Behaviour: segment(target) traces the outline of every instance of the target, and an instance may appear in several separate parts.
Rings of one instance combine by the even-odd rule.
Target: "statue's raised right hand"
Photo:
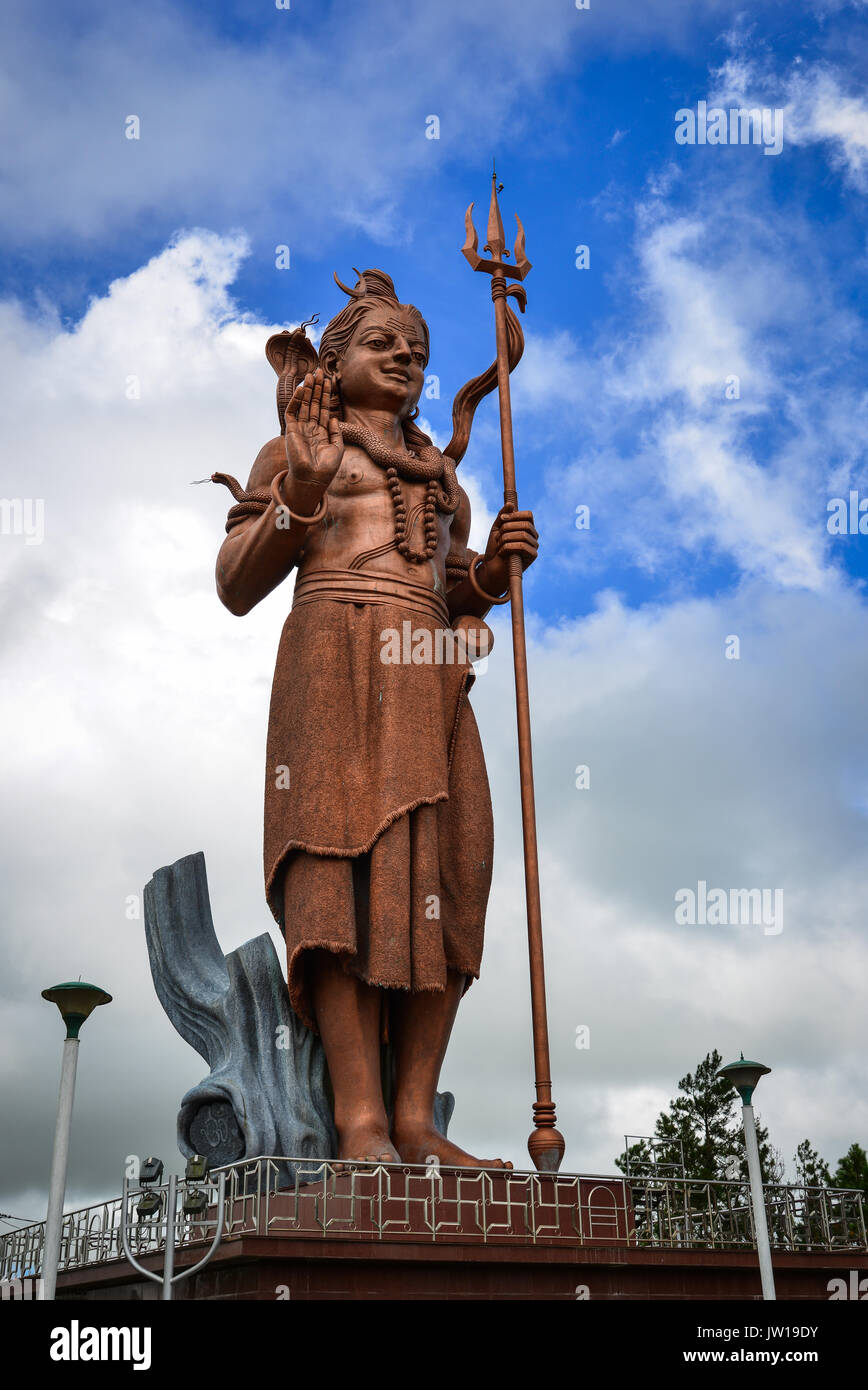
[[[285,444],[287,460],[291,476],[300,482],[314,484],[324,488],[328,487],[340,466],[344,447],[338,419],[330,414],[331,380],[319,367],[314,373],[308,373],[296,388],[287,406],[285,414],[286,428]]]

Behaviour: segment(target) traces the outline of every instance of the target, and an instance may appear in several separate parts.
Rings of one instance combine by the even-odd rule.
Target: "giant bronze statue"
[[[399,303],[389,276],[367,270],[320,338],[319,365],[302,375],[285,408],[285,431],[261,448],[242,499],[231,510],[216,569],[219,596],[233,613],[244,614],[295,570],[295,592],[277,656],[269,720],[265,813],[265,864],[267,900],[286,937],[290,999],[297,1014],[322,1036],[331,1080],[341,1158],[419,1163],[435,1153],[444,1164],[479,1164],[434,1129],[433,1108],[438,1076],[461,996],[479,972],[493,855],[492,811],[480,740],[467,692],[473,675],[469,660],[435,660],[464,652],[434,640],[442,628],[481,620],[508,583],[507,554],[518,553],[526,565],[536,556],[537,536],[530,513],[502,511],[495,522],[483,557],[467,549],[471,506],[456,477],[456,458],[435,448],[414,423],[429,355],[428,329],[417,308]],[[389,1037],[396,1053],[394,1110],[390,1135],[381,1083],[380,1040]],[[423,661],[389,660],[388,632],[403,634],[405,621],[412,621],[413,648]],[[281,383],[315,355],[311,346],[289,342]],[[467,642],[468,657],[486,644]]]
[[[376,268],[360,273],[348,301],[323,330],[317,351],[301,328],[271,336],[265,350],[276,372],[279,433],[258,451],[245,489],[229,473],[212,475],[234,495],[216,568],[219,599],[241,617],[294,573],[296,581],[276,660],[267,737],[264,847],[266,900],[285,938],[295,1077],[304,1074],[291,1152],[347,1161],[509,1168],[501,1159],[475,1158],[448,1139],[437,1082],[460,1000],[480,971],[493,856],[492,808],[481,743],[470,701],[474,657],[488,654],[491,635],[484,619],[493,603],[512,603],[537,1095],[530,1151],[537,1168],[556,1170],[564,1149],[555,1125],[548,1062],[521,579],[538,554],[533,515],[516,504],[508,377],[523,352],[522,332],[506,298],[526,299],[519,281],[529,270],[520,223],[514,264],[507,263],[494,179],[485,259],[479,256],[469,208],[464,253],[474,269],[490,273],[497,329],[497,362],[462,388],[453,405],[453,436],[442,453],[415,423],[429,357],[429,330],[419,309],[399,300],[390,277]],[[246,1036],[273,1029],[254,1001],[275,988],[267,936],[222,960],[210,922],[202,856],[158,872],[148,891],[148,933],[155,983],[174,1024],[212,1063],[212,1077],[185,1100],[178,1128],[183,1149],[209,1149],[224,1158],[281,1137],[281,1071]],[[478,402],[498,386],[505,476],[504,502],[481,554],[469,548],[470,504],[456,476]],[[270,1085],[272,1118],[257,1130],[250,1109]],[[215,1138],[224,1096],[235,1109],[235,1130]],[[328,1072],[317,1072],[310,1037],[320,1038]],[[209,1042],[194,1015],[211,1013]],[[322,1091],[329,1091],[329,1113],[323,1118]]]

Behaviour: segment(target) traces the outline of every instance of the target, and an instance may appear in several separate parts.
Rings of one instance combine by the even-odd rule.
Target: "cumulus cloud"
[[[0,47],[6,60],[2,100],[7,136],[0,151],[0,173],[8,194],[2,232],[5,243],[29,249],[58,239],[84,249],[121,236],[136,247],[169,227],[204,221],[224,229],[237,224],[308,255],[350,228],[392,245],[410,240],[432,169],[455,157],[488,163],[493,142],[511,141],[523,133],[525,105],[557,75],[581,62],[585,53],[629,51],[653,34],[656,43],[685,50],[693,33],[728,10],[723,0],[673,8],[669,0],[611,0],[591,16],[555,0],[536,0],[532,24],[523,0],[451,0],[409,7],[396,0],[332,9],[312,19],[268,5],[227,32],[207,7],[162,3],[116,9],[92,0],[52,13],[51,25],[25,0],[11,0],[0,14]],[[426,118],[439,117],[439,140],[426,139]],[[138,117],[140,139],[127,139],[127,117]]]
[[[771,60],[753,56],[749,39],[737,31],[730,36],[734,51],[713,75],[715,85],[709,96],[709,106],[778,107],[784,110],[784,143],[795,147],[822,144],[827,150],[831,166],[840,173],[845,183],[863,193],[868,185],[868,105],[861,93],[850,90],[847,76],[832,63],[824,60],[805,62],[799,55],[785,74],[776,73]]]
[[[6,303],[0,316],[0,357],[7,389],[4,492],[44,497],[47,529],[41,547],[2,537],[4,678],[0,692],[5,748],[2,1070],[5,1109],[16,1121],[3,1129],[3,1209],[39,1217],[44,1199],[59,1059],[60,1023],[38,990],[79,973],[109,988],[116,1001],[89,1021],[83,1039],[69,1190],[71,1204],[117,1191],[126,1153],[173,1152],[176,1105],[206,1067],[173,1032],[153,995],[136,898],[155,867],[204,848],[217,927],[225,951],[271,927],[260,880],[262,759],[273,658],[290,594],[279,589],[242,621],[220,608],[211,577],[228,497],[190,482],[220,468],[242,477],[273,424],[273,376],[261,353],[270,326],[242,313],[230,295],[244,240],[189,233],[96,300],[77,326]],[[754,1051],[773,1063],[763,1114],[786,1155],[807,1132],[831,1159],[866,1130],[863,1088],[865,939],[858,911],[868,875],[864,836],[868,770],[863,703],[868,632],[862,600],[843,587],[768,582],[773,558],[747,572],[743,588],[720,597],[630,608],[614,594],[601,594],[588,616],[550,625],[534,615],[534,584],[551,584],[558,566],[544,555],[529,578],[530,659],[555,1090],[570,1170],[610,1171],[624,1134],[647,1131],[681,1075],[710,1049]],[[464,1001],[442,1081],[458,1095],[454,1131],[460,1142],[523,1162],[533,1096],[512,684],[507,618],[496,614],[497,649],[474,694],[496,807],[497,849],[483,975]],[[786,923],[779,937],[751,928],[680,927],[674,920],[674,893],[703,879],[713,886],[782,888]],[[648,280],[683,254],[686,241],[649,253]],[[661,355],[664,374],[684,371],[676,346]],[[739,635],[741,660],[726,660],[724,638]],[[577,1025],[591,1027],[591,1049],[575,1049]],[[590,790],[576,789],[576,765],[590,766]],[[531,397],[544,343],[525,371]],[[128,376],[139,376],[141,398],[127,398]],[[748,350],[724,323],[720,341]],[[703,405],[701,378],[683,396]],[[811,1100],[831,1085],[836,1106]],[[463,468],[475,489],[473,447]]]
[[[550,448],[547,496],[540,514],[555,540],[561,567],[597,576],[615,559],[677,590],[698,559],[728,566],[731,579],[752,575],[784,587],[829,590],[841,583],[840,557],[825,528],[827,499],[863,482],[866,468],[857,423],[866,419],[866,396],[854,350],[864,331],[841,297],[834,266],[816,254],[814,232],[796,209],[783,216],[750,180],[725,182],[713,174],[696,182],[681,209],[649,190],[635,207],[634,238],[619,262],[616,307],[586,347],[567,329],[531,338],[514,394],[523,440],[532,441],[542,431]],[[574,523],[577,503],[591,507],[591,529],[578,544]]]

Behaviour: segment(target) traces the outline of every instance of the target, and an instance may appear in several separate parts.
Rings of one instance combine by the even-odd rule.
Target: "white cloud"
[[[835,162],[844,169],[846,179],[862,192],[868,184],[868,105],[861,97],[846,95],[834,70],[821,68],[807,73],[797,73],[790,79],[785,117],[785,126],[788,138],[797,144],[825,141],[832,145]]]
[[[618,264],[616,309],[596,330],[596,342],[583,348],[566,329],[544,338],[531,335],[514,391],[521,438],[535,443],[542,429],[549,447],[548,491],[540,512],[562,567],[599,575],[613,559],[668,578],[674,590],[695,558],[725,560],[741,576],[762,577],[777,585],[822,590],[840,584],[839,555],[826,532],[826,501],[865,479],[857,422],[866,418],[866,396],[849,348],[862,330],[851,311],[841,305],[832,270],[813,253],[813,232],[796,213],[782,219],[751,183],[727,179],[724,203],[719,182],[698,183],[689,208],[675,213],[664,199],[649,194],[636,208],[634,243]],[[591,506],[591,528],[578,539],[573,522],[578,503]]]
[[[868,185],[868,104],[861,95],[846,91],[845,75],[829,62],[805,63],[799,56],[784,76],[776,74],[770,61],[753,57],[749,35],[734,33],[729,36],[734,52],[713,74],[715,85],[709,96],[709,105],[757,107],[768,106],[783,108],[784,145],[802,146],[821,143],[827,146],[832,166],[841,172],[845,182],[863,193]]]
[[[406,239],[411,224],[399,193],[429,177],[430,164],[459,149],[490,152],[490,140],[512,120],[513,101],[534,82],[565,64],[574,19],[552,4],[546,22],[530,26],[521,45],[497,39],[512,10],[527,19],[520,5],[459,7],[454,4],[410,8],[385,1],[374,16],[361,6],[320,18],[313,31],[292,12],[266,9],[260,23],[230,37],[205,13],[187,14],[178,6],[131,7],[121,14],[94,5],[89,24],[69,24],[61,14],[49,30],[27,5],[5,6],[2,37],[8,67],[4,92],[7,132],[0,163],[10,196],[4,235],[26,245],[59,235],[78,241],[100,241],[107,232],[134,238],[164,216],[189,225],[206,215],[221,226],[239,219],[271,244],[289,241],[294,252],[310,252],[344,228],[358,228],[384,242]],[[432,110],[442,118],[439,142],[425,139],[425,117]],[[131,113],[140,120],[140,139],[126,139],[125,120]],[[481,75],[476,57],[483,39],[491,56]],[[488,25],[486,11],[497,14],[498,26]]]
[[[154,229],[203,222],[225,228],[240,222],[270,247],[288,241],[295,253],[312,254],[349,227],[391,244],[408,241],[425,200],[432,168],[455,156],[487,164],[493,143],[513,141],[526,120],[526,109],[559,73],[576,68],[585,52],[627,53],[648,39],[686,52],[696,31],[729,9],[723,0],[673,8],[670,0],[610,0],[591,16],[557,0],[536,0],[531,24],[525,0],[450,0],[408,7],[397,0],[333,9],[306,19],[266,4],[255,20],[227,34],[205,6],[190,13],[170,4],[113,8],[83,0],[73,15],[57,11],[50,26],[28,0],[10,0],[0,12],[0,45],[7,63],[1,101],[7,135],[0,150],[0,173],[8,193],[2,234],[9,243],[28,248],[62,239],[88,246],[123,235],[132,246]],[[440,116],[440,140],[425,139],[426,116]],[[126,139],[125,120],[132,114],[141,122],[140,140]]]

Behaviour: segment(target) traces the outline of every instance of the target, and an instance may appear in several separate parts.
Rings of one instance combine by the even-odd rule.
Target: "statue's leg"
[[[395,1054],[395,1100],[392,1139],[402,1161],[421,1165],[434,1156],[445,1166],[512,1168],[512,1163],[475,1158],[442,1136],[434,1127],[433,1108],[439,1075],[465,983],[465,976],[449,970],[445,991],[427,991],[395,996],[391,1016]]]
[[[380,1063],[380,1026],[381,992],[342,970],[341,958],[331,952],[319,950],[312,953],[307,965],[312,1001],[327,1060],[334,1097],[334,1115],[339,1143],[338,1158],[380,1162],[399,1162],[399,1155],[390,1142],[388,1121],[383,1099]]]

